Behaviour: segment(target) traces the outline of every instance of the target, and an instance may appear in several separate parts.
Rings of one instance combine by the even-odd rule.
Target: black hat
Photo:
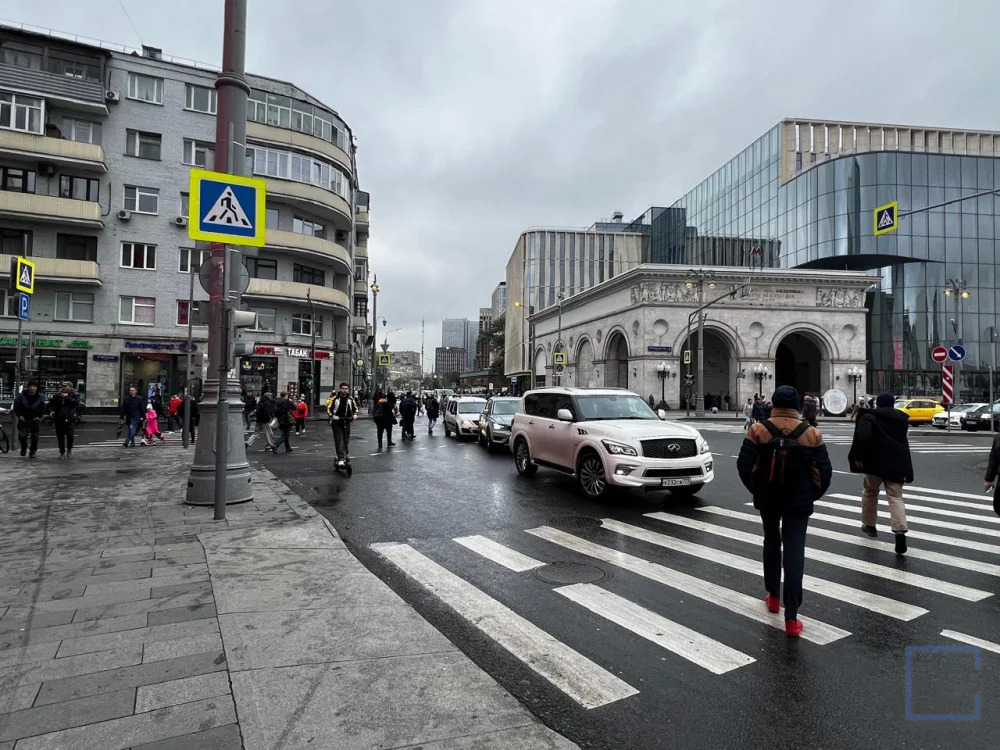
[[[787,408],[798,409],[800,406],[800,400],[798,390],[792,386],[784,385],[786,386],[779,386],[774,392],[771,399],[773,407],[778,408]]]
[[[893,394],[886,392],[877,396],[876,401],[876,407],[893,407],[895,402],[895,397]]]

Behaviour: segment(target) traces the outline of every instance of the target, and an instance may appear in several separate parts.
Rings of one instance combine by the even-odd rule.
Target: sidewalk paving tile
[[[0,651],[0,668],[10,667],[30,663],[55,659],[59,643],[43,643],[40,644],[8,648]]]
[[[200,590],[189,593],[176,594],[159,598],[144,599],[89,607],[77,610],[73,620],[75,622],[116,617],[123,615],[143,613],[152,613],[164,610],[211,603],[213,598],[210,591]]]
[[[188,606],[152,611],[148,615],[148,622],[150,626],[208,618],[215,618],[217,614],[215,603],[203,603]]]
[[[228,725],[152,743],[134,746],[131,750],[243,750],[244,747],[238,724],[228,724]]]
[[[356,564],[346,568],[335,578],[325,575],[255,576],[245,575],[213,575],[216,605],[220,614],[236,612],[266,612],[286,610],[315,609],[343,606],[346,601],[364,601],[370,605],[395,603],[399,601],[395,594],[386,586],[372,587],[372,574],[360,565]]]
[[[299,523],[276,527],[250,528],[208,533],[200,535],[206,550],[213,550],[228,547],[234,547],[242,549],[329,549],[333,547],[347,549],[340,539],[332,536],[324,525],[317,521],[304,524]]]
[[[122,668],[127,668],[141,663],[142,649],[141,646],[32,663],[19,666],[0,669],[0,694],[18,685],[69,679],[84,679],[80,675],[108,674]]]
[[[135,712],[140,713],[208,698],[230,694],[231,690],[228,675],[224,672],[215,672],[139,687],[136,692]]]
[[[207,633],[168,640],[161,640],[145,644],[143,654],[143,663],[149,663],[215,651],[221,653],[224,649],[219,633]],[[216,625],[215,621],[208,621]]]
[[[8,741],[132,715],[135,701],[135,690],[121,690],[116,692],[67,701],[53,705],[27,709],[0,716],[0,741]]]
[[[143,625],[136,629],[70,638],[63,641],[59,647],[58,656],[62,657],[158,642],[190,637],[195,635],[216,634],[220,631],[218,624],[214,619],[204,619],[149,627]],[[203,649],[200,653],[212,649]],[[150,661],[144,657],[144,661]]]
[[[138,614],[100,620],[93,620],[57,626],[25,629],[19,632],[0,633],[0,649],[26,645],[86,637],[112,633],[147,627],[147,614]]]

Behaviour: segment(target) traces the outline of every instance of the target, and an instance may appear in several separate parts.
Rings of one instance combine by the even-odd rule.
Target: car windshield
[[[896,401],[894,404],[894,408],[897,409],[902,409],[906,408],[909,403],[908,401]]]
[[[951,410],[953,414],[957,412],[967,412],[972,411],[981,407],[975,404],[961,404],[963,405],[953,406]]]
[[[606,395],[586,395],[577,397],[583,420],[605,420],[628,419],[657,420],[658,416],[641,397],[631,394],[623,395],[610,394]]]
[[[519,401],[515,400],[510,400],[508,401],[495,401],[493,405],[493,415],[514,415],[517,410]]]
[[[485,402],[479,401],[473,401],[471,402],[460,402],[458,405],[458,412],[464,414],[477,414],[482,413]]]

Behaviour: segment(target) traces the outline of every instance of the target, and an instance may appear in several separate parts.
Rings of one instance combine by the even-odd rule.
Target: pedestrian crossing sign
[[[558,367],[559,366],[566,366],[566,353],[562,352],[555,352],[553,356],[553,364]]]
[[[14,282],[15,291],[23,293],[28,295],[32,295],[34,290],[35,270],[35,266],[34,262],[22,257],[17,257],[14,272],[15,284]]]
[[[383,367],[389,367],[391,364],[391,354],[387,353],[382,353],[377,355],[377,362],[378,366]]]
[[[892,232],[898,229],[898,202],[894,201],[878,207],[873,212],[873,219],[874,233],[876,236]]]
[[[190,172],[189,193],[189,208],[191,216],[189,223],[189,235],[191,239],[209,242],[218,242],[235,245],[263,246],[265,242],[266,189],[264,180],[192,168]]]

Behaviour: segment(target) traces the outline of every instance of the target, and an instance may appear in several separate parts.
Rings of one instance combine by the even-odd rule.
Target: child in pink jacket
[[[154,437],[159,439],[163,444],[165,441],[158,427],[158,416],[154,407],[152,404],[147,404],[145,416],[145,422],[144,426],[145,432],[145,436],[141,443],[144,445],[154,445],[153,441]]]

